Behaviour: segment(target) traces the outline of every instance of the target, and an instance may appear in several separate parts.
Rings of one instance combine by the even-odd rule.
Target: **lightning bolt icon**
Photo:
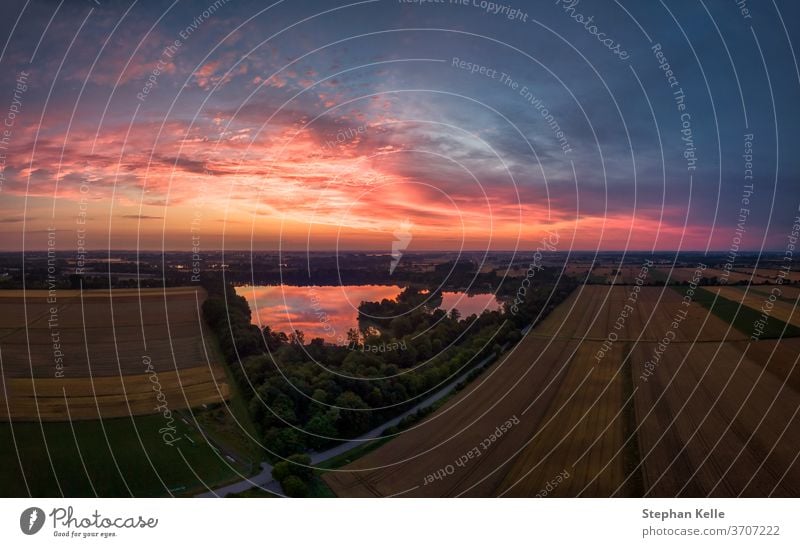
[[[38,510],[34,508],[33,510],[32,508],[29,518],[29,531],[31,530],[38,519]]]

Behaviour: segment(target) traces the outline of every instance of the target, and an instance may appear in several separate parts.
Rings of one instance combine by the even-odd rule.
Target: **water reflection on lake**
[[[262,326],[269,326],[274,330],[289,333],[298,330],[304,332],[306,342],[318,337],[332,343],[346,343],[347,330],[358,327],[358,307],[362,301],[380,301],[384,299],[394,300],[404,288],[397,286],[363,285],[341,286],[244,286],[236,287],[236,292],[247,299],[253,315],[253,323]],[[493,294],[480,294],[469,296],[462,292],[443,292],[441,308],[448,312],[455,308],[464,317],[487,310],[497,310],[502,307]]]
[[[484,310],[493,311],[501,309],[501,304],[492,293],[469,295],[462,292],[442,292],[442,301],[441,308],[449,313],[454,308],[458,310],[462,318],[474,314],[480,315]]]

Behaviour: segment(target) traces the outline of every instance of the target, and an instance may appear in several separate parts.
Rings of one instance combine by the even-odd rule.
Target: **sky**
[[[746,13],[734,1],[520,1],[257,1],[3,0],[0,107],[0,250],[148,249],[369,250],[389,252],[399,244],[407,250],[532,250],[549,234],[558,233],[558,250],[784,250],[800,205],[800,159],[797,148],[800,119],[800,72],[792,45],[800,43],[800,5],[792,1],[745,1]]]

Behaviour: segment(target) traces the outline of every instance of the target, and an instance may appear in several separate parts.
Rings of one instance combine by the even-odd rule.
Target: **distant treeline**
[[[502,276],[494,271],[478,273],[479,263],[472,260],[454,260],[435,265],[430,271],[421,271],[405,267],[401,261],[399,268],[390,273],[388,257],[385,266],[376,260],[366,264],[349,265],[347,260],[340,264],[333,262],[329,265],[315,266],[311,275],[305,267],[280,268],[269,271],[249,268],[240,270],[230,268],[226,273],[226,278],[235,283],[270,285],[284,284],[302,286],[378,285],[411,285],[440,287],[444,290],[456,290],[469,288],[473,291],[483,292],[496,290],[502,280]]]

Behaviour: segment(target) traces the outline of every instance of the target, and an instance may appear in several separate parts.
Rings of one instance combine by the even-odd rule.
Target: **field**
[[[697,344],[693,346],[676,346],[657,367],[654,377],[637,391],[636,412],[641,426],[639,430],[646,494],[657,496],[766,496],[770,495],[797,496],[800,469],[796,466],[798,426],[794,413],[800,403],[797,391],[787,385],[775,366],[772,370],[760,366],[753,353],[743,353],[741,344]],[[773,354],[782,369],[793,366],[798,354]],[[637,348],[636,356],[646,358],[645,348]]]
[[[631,284],[635,282],[636,278],[641,273],[641,266],[629,266],[625,265],[621,266],[615,265],[613,266],[597,266],[593,269],[591,274],[593,278],[598,280],[602,279],[601,283],[610,284]]]
[[[800,336],[800,327],[785,322],[773,314],[769,314],[765,323],[763,321],[764,315],[759,307],[751,307],[742,303],[745,288],[741,286],[740,290],[727,291],[728,287],[723,288],[723,292],[733,298],[727,298],[718,293],[718,287],[697,288],[694,295],[694,300],[710,310],[715,315],[747,335],[756,337],[761,340],[768,339],[774,339]],[[750,298],[752,303],[761,306],[768,296]],[[680,292],[686,291],[687,287],[675,287]]]
[[[253,434],[247,413],[233,391],[218,355],[215,338],[209,334],[198,312],[206,293],[201,288],[95,291],[56,291],[56,303],[48,302],[45,291],[0,291],[0,347],[2,351],[0,387],[0,496],[182,496],[249,475],[262,455],[247,434]]]
[[[159,429],[165,428],[165,421],[158,415],[102,420],[90,420],[71,422],[12,422],[0,423],[0,497],[50,497],[71,496],[75,497],[180,496],[202,489],[206,485],[213,485],[246,476],[251,472],[251,462],[238,459],[230,460],[224,456],[225,452],[192,425],[191,416],[186,413],[187,424],[181,419],[176,421],[178,441],[169,446],[163,442]]]
[[[760,310],[769,304],[770,288],[758,287],[735,287],[714,287],[706,289],[710,292],[716,293],[725,298],[748,307],[754,310]],[[800,310],[795,309],[794,300],[785,295],[781,287],[781,299],[777,295],[769,310],[769,317],[796,326],[800,326]],[[796,293],[796,288],[788,286],[788,293]]]
[[[689,268],[679,267],[672,269],[665,267],[661,267],[658,271],[666,278],[668,277],[671,283],[686,283],[691,282],[695,274],[696,268],[694,267]],[[739,271],[731,271],[727,277],[727,283],[732,284],[740,282],[749,282],[752,274]],[[708,280],[715,278],[721,279],[725,277],[725,272],[720,269],[707,268],[702,273],[702,277]],[[754,277],[752,283],[766,283],[767,279],[764,278]]]
[[[762,278],[771,283],[776,283],[780,270],[763,267],[758,269],[756,276]],[[786,272],[784,269],[784,283],[788,282],[795,283],[800,283],[800,272],[794,271]]]
[[[793,304],[800,296],[800,287],[796,286],[784,285],[780,287],[780,293],[779,300]],[[750,287],[750,292],[764,296],[769,296],[773,287],[755,286]]]
[[[0,291],[0,345],[2,349],[0,403],[0,420],[75,420],[119,417],[155,413],[155,407],[165,400],[172,410],[220,402],[229,397],[229,388],[221,363],[209,359],[207,350],[208,332],[200,318],[199,307],[205,297],[203,289],[178,288],[170,289],[95,291],[56,291],[56,302],[48,302],[47,291]]]
[[[697,301],[684,307],[681,293],[670,288],[644,287],[628,316],[619,321],[632,287],[584,286],[576,292],[483,375],[426,420],[345,467],[322,476],[339,496],[610,496],[799,495],[800,473],[796,458],[800,445],[800,426],[793,415],[800,405],[794,364],[800,354],[799,339],[749,341],[749,334],[732,327]],[[681,309],[689,312],[676,326],[672,325]],[[657,344],[669,338],[663,350]]]
[[[564,275],[576,278],[582,282],[585,281],[590,284],[617,285],[627,285],[635,283],[642,270],[642,264],[631,265],[630,263],[620,265],[618,261],[604,261],[599,259],[593,266],[591,262],[569,261],[564,268]],[[644,284],[652,284],[656,281],[666,279],[666,276],[656,276],[656,269],[651,268],[648,274],[644,279]]]
[[[738,266],[727,274],[727,285],[732,285],[740,283],[750,283],[757,285],[776,284],[779,271],[770,266],[763,266],[758,268]],[[658,270],[665,278],[668,274],[671,283],[679,283],[691,281],[695,271],[695,267],[676,267],[670,271],[670,267],[660,266]],[[708,280],[715,278],[722,280],[726,279],[725,271],[721,269],[707,268],[703,273],[703,277]],[[800,283],[800,272],[784,272],[784,283]]]

